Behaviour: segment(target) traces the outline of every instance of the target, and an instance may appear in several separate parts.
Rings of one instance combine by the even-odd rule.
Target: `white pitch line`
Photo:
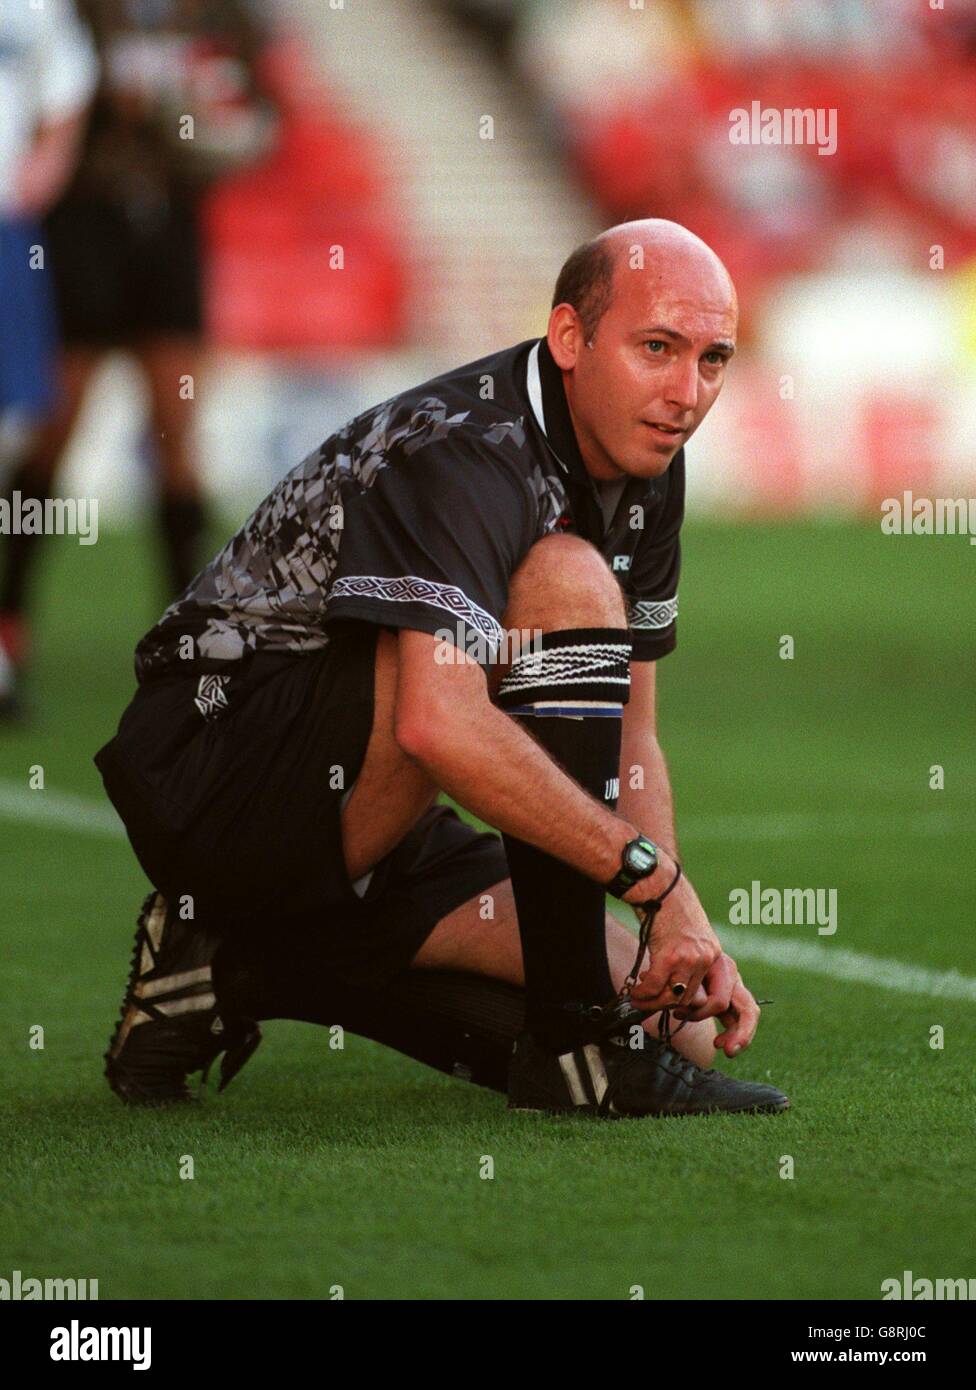
[[[779,936],[769,936],[759,931],[713,923],[723,945],[732,955],[834,979],[906,993],[976,1002],[976,978],[965,976],[952,969],[943,971],[861,953],[833,944],[818,945]]]
[[[734,955],[823,977],[900,992],[976,1002],[976,979],[952,970],[942,971],[860,953],[831,943],[816,944],[719,923],[713,925],[723,944]],[[118,839],[124,837],[125,830],[112,809],[73,794],[46,790],[33,790],[0,780],[0,817]]]
[[[34,790],[8,781],[0,781],[0,818],[25,821],[40,825],[57,826],[62,829],[116,838],[125,837],[124,827],[109,803],[100,804],[74,794],[43,789]]]
[[[682,829],[688,837],[709,840],[787,839],[806,834],[874,838],[893,834],[938,837],[958,829],[957,819],[940,812],[909,814],[895,813],[878,816],[798,812],[770,813],[745,812],[733,814],[682,817]],[[21,784],[0,779],[0,817],[61,825],[68,829],[118,837],[124,836],[124,829],[108,802],[99,803],[68,793],[48,790],[34,791]]]

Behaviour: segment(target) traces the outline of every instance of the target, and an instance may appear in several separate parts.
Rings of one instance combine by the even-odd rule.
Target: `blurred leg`
[[[184,590],[208,558],[206,543],[207,515],[194,443],[195,403],[191,392],[195,393],[203,354],[197,338],[172,336],[154,339],[140,346],[137,355],[146,375],[150,393],[153,436],[159,461],[158,492],[158,523],[166,558],[169,592],[173,597]]]
[[[59,367],[59,394],[53,413],[35,434],[25,459],[8,482],[7,496],[19,490],[23,501],[35,497],[42,502],[49,496],[63,453],[71,437],[90,382],[100,360],[101,352],[96,348],[73,347],[65,351]],[[0,617],[11,630],[26,608],[28,582],[43,536],[22,534],[6,536],[0,570]]]
[[[161,491],[170,496],[199,497],[201,490],[193,437],[195,418],[195,400],[188,392],[196,393],[203,356],[199,340],[188,337],[161,337],[139,345],[137,357],[145,372],[150,394],[152,419],[159,459]]]

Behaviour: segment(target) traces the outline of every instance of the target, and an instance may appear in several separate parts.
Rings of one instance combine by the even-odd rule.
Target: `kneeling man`
[[[616,226],[574,252],[559,274],[546,338],[521,343],[411,389],[350,421],[285,478],[137,647],[138,691],[97,763],[153,891],[140,918],[129,986],[107,1058],[107,1080],[125,1102],[156,1104],[188,1098],[186,1078],[220,1058],[223,1087],[260,1041],[259,1020],[282,1016],[349,1028],[445,1071],[504,1092],[514,1109],[636,1116],[786,1109],[781,1092],[709,1069],[716,1047],[732,1058],[752,1041],[760,1012],[677,863],[670,790],[655,724],[655,663],[674,648],[686,442],[717,398],[734,345],[737,312],[733,284],[713,251],[681,226],[651,219]],[[605,908],[606,892],[640,907],[641,944]],[[442,792],[501,834],[478,832],[437,799]]]

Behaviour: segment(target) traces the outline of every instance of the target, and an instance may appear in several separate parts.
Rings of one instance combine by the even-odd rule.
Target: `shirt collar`
[[[546,339],[542,337],[532,349],[528,361],[527,385],[529,400],[536,419],[561,470],[596,496],[595,484],[584,463],[574,430],[560,370],[553,358]]]

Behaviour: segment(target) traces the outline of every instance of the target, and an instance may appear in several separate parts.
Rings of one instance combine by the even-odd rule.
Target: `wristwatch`
[[[646,836],[641,835],[626,844],[623,850],[621,867],[616,876],[606,886],[606,892],[620,898],[641,879],[654,872],[658,864],[658,847]]]

